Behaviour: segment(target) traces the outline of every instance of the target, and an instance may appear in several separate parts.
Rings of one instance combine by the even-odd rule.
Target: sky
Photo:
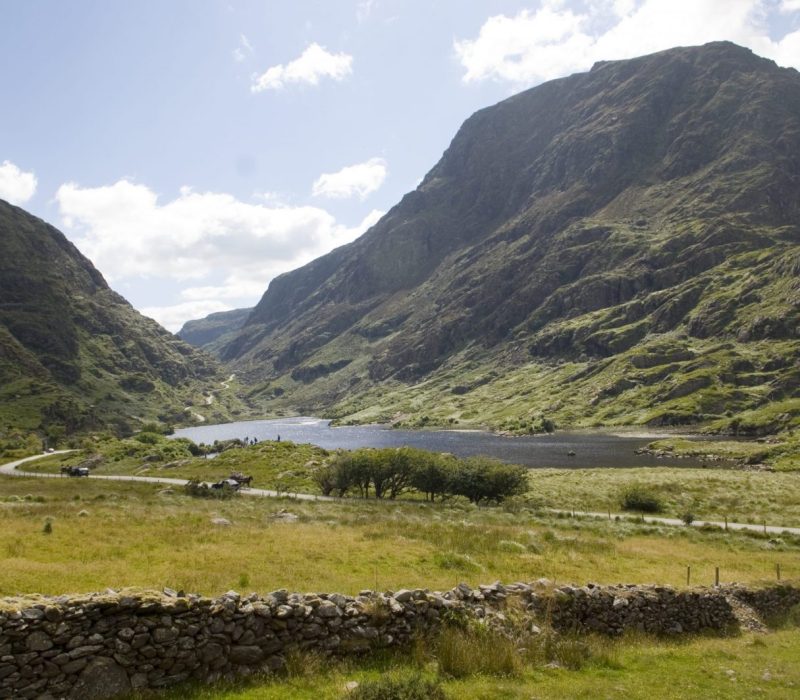
[[[668,48],[728,39],[784,65],[800,69],[800,0],[294,0],[0,0],[0,68],[4,95],[0,112],[0,196],[60,228],[134,307],[176,332],[185,321],[217,311],[255,305],[272,279],[358,237],[416,185],[444,152],[462,122],[473,112],[541,82],[591,68],[595,61],[628,58]]]

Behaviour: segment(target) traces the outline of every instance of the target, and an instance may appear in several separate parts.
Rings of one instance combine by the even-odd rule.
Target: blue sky
[[[3,0],[0,52],[5,100],[0,115],[0,195],[60,227],[134,305],[175,331],[187,319],[256,302],[271,278],[355,238],[406,193],[434,165],[460,125],[473,111],[542,81],[589,68],[594,61],[630,57],[673,46],[729,38],[787,66],[800,67],[800,0],[582,0],[502,1],[332,0],[289,3],[263,0]]]

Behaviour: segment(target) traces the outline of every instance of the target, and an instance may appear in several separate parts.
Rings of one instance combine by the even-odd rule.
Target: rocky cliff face
[[[360,239],[274,281],[237,335],[220,353],[256,386],[252,396],[271,403],[355,418],[445,422],[484,420],[497,427],[523,431],[536,414],[548,413],[570,423],[613,422],[676,423],[726,419],[726,412],[764,409],[786,400],[789,419],[797,415],[800,302],[800,76],[731,43],[715,43],[700,47],[676,49],[632,60],[596,64],[590,72],[540,85],[469,117],[425,180]]]
[[[161,417],[168,421],[182,417],[185,403],[217,377],[217,363],[137,312],[107,285],[102,276],[58,230],[20,209],[0,201],[0,400],[0,429],[60,426],[67,431],[111,425],[135,427],[139,419]]]

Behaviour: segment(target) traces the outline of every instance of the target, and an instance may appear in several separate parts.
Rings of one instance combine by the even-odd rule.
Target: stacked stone
[[[764,619],[768,620],[786,615],[788,611],[800,605],[800,590],[790,585],[777,585],[759,589],[749,589],[740,585],[733,585],[725,588],[727,593],[747,605],[755,611]]]
[[[696,632],[703,630],[727,631],[736,627],[737,620],[724,596],[714,590],[677,591],[670,587],[633,585],[601,586],[591,583],[583,587],[563,586],[553,589],[552,593],[535,595],[531,602],[537,615],[550,621],[554,629],[563,632],[591,632],[609,635],[620,635],[627,631],[635,631],[658,635],[667,635]]]
[[[514,615],[523,614],[533,632],[546,625],[559,632],[592,632],[615,635],[631,629],[657,634],[674,634],[704,630],[726,631],[737,623],[727,596],[760,601],[760,609],[783,612],[800,600],[800,590],[783,586],[780,593],[718,588],[680,591],[658,586],[553,586],[545,581],[504,585],[499,582],[473,590],[464,583],[444,594],[416,588],[384,593],[363,590],[356,598],[337,594],[300,594],[279,590],[262,597],[254,594],[244,598],[232,591],[215,600],[166,590],[163,594],[109,591],[82,597],[0,599],[0,698],[102,698],[143,688],[160,688],[192,678],[207,681],[279,669],[291,650],[312,650],[318,653],[343,655],[408,643],[415,635],[437,629],[448,610],[502,628],[513,607],[507,602],[515,598]]]

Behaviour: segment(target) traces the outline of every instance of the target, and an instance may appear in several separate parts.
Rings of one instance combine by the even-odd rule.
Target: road
[[[800,536],[800,527],[731,522],[696,520],[690,524],[694,527],[714,526],[730,530],[749,531],[779,535],[785,533]],[[0,474],[15,476],[24,476],[42,478],[62,478],[59,474],[19,471],[17,467],[27,462],[58,454],[65,454],[75,450],[63,450],[24,458],[0,466]],[[313,494],[278,492],[274,490],[253,488],[243,488],[240,492],[244,496],[267,497],[286,497],[304,501],[322,501],[331,502],[343,500],[337,498]],[[89,479],[113,481],[153,483],[175,486],[185,486],[188,480],[175,478],[120,475],[90,475]],[[548,512],[586,517],[631,519],[635,517],[629,513],[617,513],[554,509],[548,509]],[[650,516],[643,516],[634,519],[647,523],[674,526],[686,526],[681,519]]]
[[[681,519],[652,516],[635,516],[630,513],[599,512],[555,509],[547,509],[548,512],[585,517],[593,517],[607,519],[617,518],[631,520],[653,524],[660,524],[674,526],[687,526]],[[795,527],[747,523],[695,520],[690,524],[694,527],[712,526],[730,530],[751,531],[770,534],[787,534],[800,535],[800,527]]]
[[[14,476],[45,478],[67,478],[57,474],[23,471],[16,468],[22,464],[49,456],[68,453],[75,450],[63,450],[50,453],[23,458],[0,466],[0,474]],[[128,482],[140,482],[184,487],[188,482],[186,479],[127,475],[91,475],[87,477],[79,477],[97,480]],[[306,501],[335,501],[341,499],[311,494],[279,492],[274,490],[253,488],[243,488],[239,491],[242,495],[260,497],[286,497]]]

